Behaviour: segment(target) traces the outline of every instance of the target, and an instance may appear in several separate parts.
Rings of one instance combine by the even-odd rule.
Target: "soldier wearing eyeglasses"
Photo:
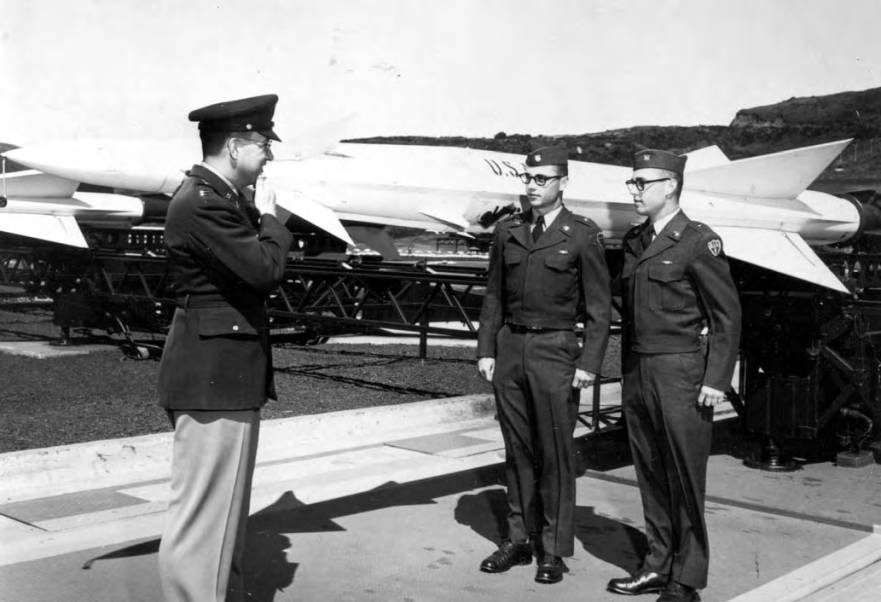
[[[610,580],[607,590],[626,595],[660,592],[659,602],[692,602],[700,599],[697,590],[706,587],[709,553],[709,545],[704,515],[706,472],[711,443],[714,406],[722,402],[730,386],[739,344],[741,313],[737,294],[720,238],[706,225],[690,220],[679,206],[687,157],[660,150],[643,150],[634,154],[632,178],[625,183],[633,197],[636,213],[648,219],[625,234],[623,244],[625,258],[621,276],[623,310],[623,409],[643,505],[648,552],[637,575]]]
[[[590,219],[572,214],[563,204],[563,192],[568,184],[568,154],[562,147],[544,147],[527,155],[522,178],[530,210],[499,222],[494,232],[485,297],[481,311],[477,354],[479,373],[493,384],[500,426],[505,441],[508,518],[508,533],[498,549],[481,563],[480,570],[493,573],[504,572],[516,565],[531,564],[534,550],[538,560],[535,580],[541,584],[561,581],[564,569],[562,558],[574,554],[575,481],[573,443],[580,389],[592,383],[600,371],[607,342],[610,319],[610,285],[601,231]],[[575,331],[577,323],[583,323],[584,343],[579,345]]]
[[[251,486],[259,432],[260,410],[269,397],[275,399],[266,300],[282,279],[292,236],[280,220],[274,192],[260,179],[264,165],[273,158],[270,143],[279,139],[272,127],[277,95],[265,95],[211,105],[191,112],[188,119],[198,122],[204,160],[194,165],[170,201],[165,229],[169,279],[177,298],[177,306],[166,342],[159,371],[160,403],[173,422],[174,430],[170,501],[158,556],[162,591],[167,601],[201,600],[224,601],[244,599],[242,560]]]

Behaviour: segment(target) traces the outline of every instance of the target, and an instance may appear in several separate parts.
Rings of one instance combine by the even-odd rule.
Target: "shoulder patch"
[[[597,243],[600,247],[604,247],[604,238],[603,234],[601,230],[599,230],[596,235],[596,239]]]
[[[718,238],[714,238],[707,242],[707,247],[709,251],[713,256],[717,256],[721,253],[722,249],[722,240]]]

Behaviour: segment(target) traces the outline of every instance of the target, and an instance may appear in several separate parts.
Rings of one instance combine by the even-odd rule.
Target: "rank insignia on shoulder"
[[[721,253],[722,249],[722,241],[719,239],[713,239],[707,243],[708,249],[713,256],[717,256]]]

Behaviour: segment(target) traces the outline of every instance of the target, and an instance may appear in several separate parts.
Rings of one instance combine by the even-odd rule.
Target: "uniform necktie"
[[[643,252],[649,247],[654,237],[654,227],[651,225],[643,231],[640,237]]]
[[[535,242],[539,239],[542,234],[544,230],[544,216],[538,216],[535,223],[532,233],[533,242]]]

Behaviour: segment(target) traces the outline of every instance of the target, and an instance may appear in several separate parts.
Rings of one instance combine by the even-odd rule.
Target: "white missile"
[[[266,166],[266,173],[283,207],[346,242],[352,243],[344,224],[355,224],[360,238],[383,232],[384,226],[399,226],[469,235],[488,231],[500,215],[520,209],[524,187],[516,175],[524,170],[522,155],[448,147],[344,143],[306,159],[280,144],[272,148],[277,158]],[[850,140],[845,140],[730,162],[716,146],[693,152],[686,168],[682,207],[693,218],[709,225],[723,238],[728,256],[846,293],[846,289],[808,246],[842,242],[859,231],[862,219],[859,207],[845,199],[804,189],[838,156]],[[153,143],[101,141],[32,146],[4,153],[14,161],[69,180],[149,193],[168,192],[178,185],[194,154],[186,161],[181,143],[158,146]],[[641,220],[623,183],[632,171],[627,167],[569,161],[570,183],[564,197],[567,207],[596,221],[611,244],[619,243],[626,229]]]
[[[105,193],[75,192],[78,182],[30,170],[5,175],[2,187],[5,204],[0,210],[0,231],[82,248],[89,248],[78,224],[84,223],[94,226],[109,226],[118,227],[139,222],[144,216],[145,204],[140,198],[126,195]]]

